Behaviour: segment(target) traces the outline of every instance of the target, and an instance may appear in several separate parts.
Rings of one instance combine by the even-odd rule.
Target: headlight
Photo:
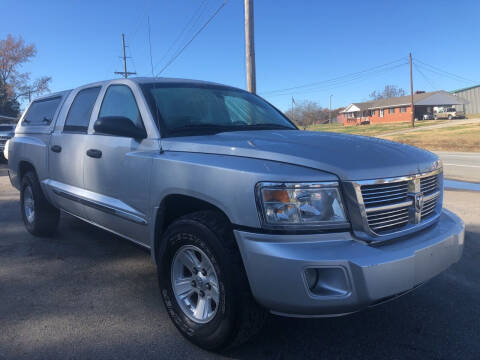
[[[256,196],[264,226],[271,227],[332,228],[345,228],[349,226],[345,213],[337,182],[329,182],[327,183],[261,183],[257,184]]]

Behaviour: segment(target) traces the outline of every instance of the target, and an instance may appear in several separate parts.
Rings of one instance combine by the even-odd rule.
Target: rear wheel
[[[266,317],[266,312],[256,304],[251,294],[241,259],[229,223],[222,214],[212,211],[203,211],[184,216],[170,225],[161,241],[166,241],[166,249],[162,255],[158,271],[161,293],[169,315],[177,328],[186,338],[201,347],[212,350],[235,346],[246,341],[260,330]]]
[[[22,217],[27,230],[34,235],[39,236],[49,236],[53,235],[57,228],[60,213],[58,209],[51,205],[45,197],[43,193],[36,175],[34,172],[30,171],[23,176],[21,184],[20,199]]]

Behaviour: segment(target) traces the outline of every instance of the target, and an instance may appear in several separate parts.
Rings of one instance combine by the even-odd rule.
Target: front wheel
[[[31,171],[24,175],[21,182],[20,197],[21,212],[24,223],[27,230],[34,235],[39,236],[49,236],[53,235],[57,228],[60,214],[59,210],[49,203],[43,193],[39,182],[35,173]]]
[[[452,115],[448,115],[448,120],[452,120],[453,119]]]
[[[158,269],[159,281],[162,297],[169,315],[177,328],[186,338],[201,347],[209,350],[213,350],[240,345],[260,330],[267,313],[256,304],[251,294],[239,252],[228,222],[223,215],[212,211],[203,211],[184,216],[170,225],[162,239],[167,244]]]

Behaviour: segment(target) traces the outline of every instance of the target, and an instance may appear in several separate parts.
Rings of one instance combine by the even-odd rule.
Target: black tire
[[[33,235],[42,237],[51,236],[55,233],[58,225],[60,215],[60,211],[48,202],[44,195],[36,175],[33,171],[29,171],[21,178],[20,203],[22,217],[26,228]],[[25,194],[28,189],[29,187],[33,196],[33,205],[34,213],[33,217],[27,217],[25,205]]]
[[[162,238],[165,242],[165,251],[161,255],[158,271],[160,290],[169,316],[182,335],[195,344],[207,350],[218,350],[237,346],[245,342],[262,328],[268,313],[256,303],[252,296],[239,251],[236,244],[230,224],[221,213],[210,211],[202,211],[187,215],[179,219],[169,226]],[[217,312],[209,322],[202,324],[192,321],[182,310],[175,297],[172,286],[171,273],[171,268],[174,256],[179,248],[186,245],[192,245],[203,251],[212,263],[218,277],[220,299]]]
[[[452,120],[454,118],[450,115],[448,115],[448,120]]]

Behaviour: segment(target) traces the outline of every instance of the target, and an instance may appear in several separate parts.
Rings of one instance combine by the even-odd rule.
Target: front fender
[[[156,230],[158,226],[156,215],[163,200],[170,195],[183,195],[195,198],[209,203],[224,212],[232,224],[253,228],[260,228],[261,224],[258,213],[255,197],[255,185],[260,181],[284,182],[338,181],[337,176],[317,170],[274,161],[234,156],[184,152],[173,152],[167,151],[155,156],[153,163],[152,183],[152,219],[156,219],[151,234],[151,244],[152,254],[155,256],[159,235]]]

